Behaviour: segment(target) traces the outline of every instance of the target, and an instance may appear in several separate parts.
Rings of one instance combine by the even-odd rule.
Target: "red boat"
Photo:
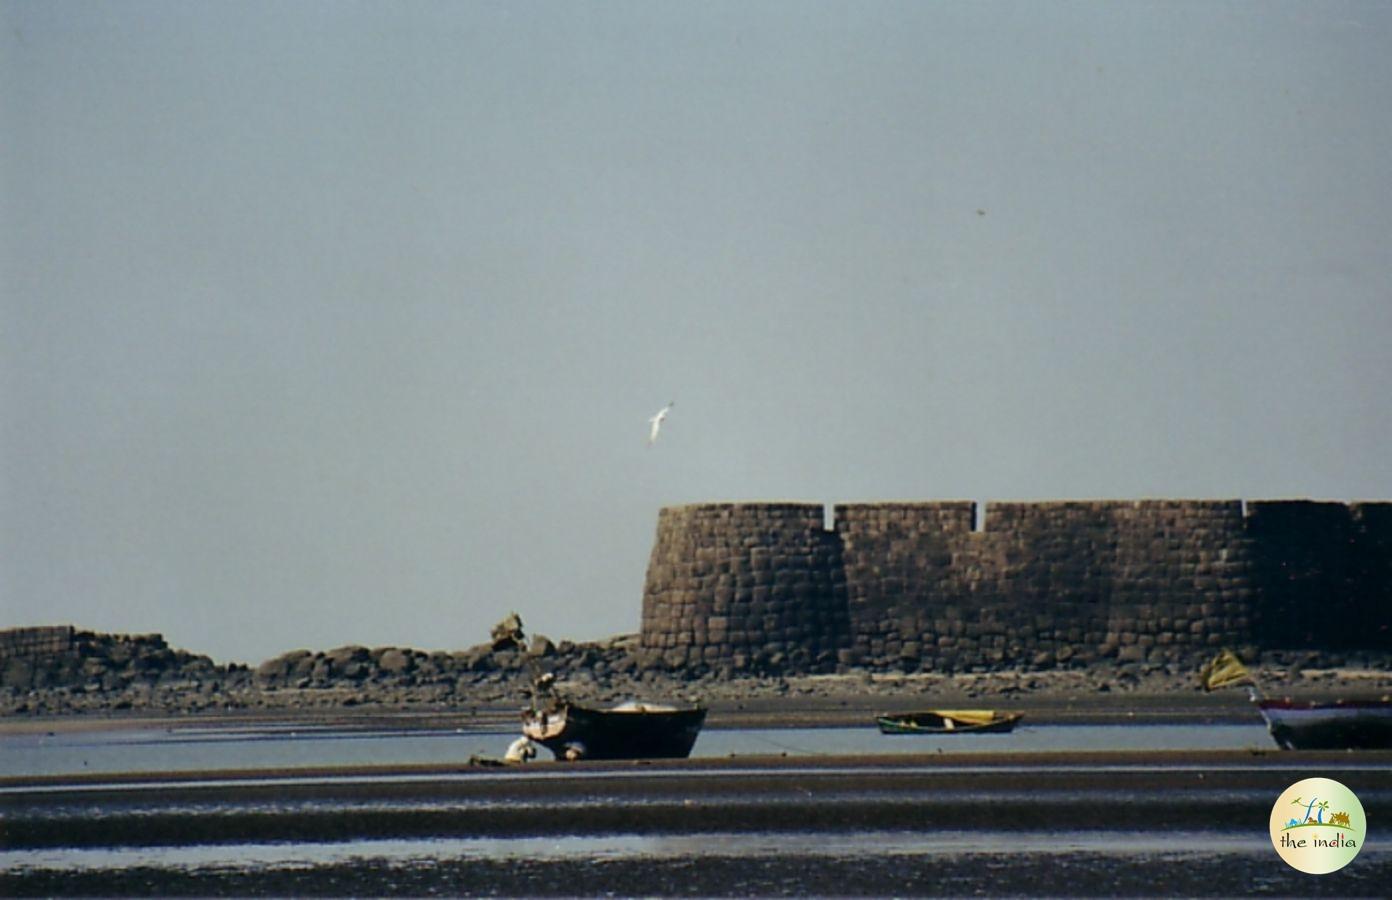
[[[1247,685],[1250,698],[1261,714],[1273,738],[1281,748],[1291,750],[1336,749],[1392,749],[1392,699],[1385,695],[1374,699],[1342,699],[1330,701],[1300,701],[1289,698],[1273,699],[1264,697],[1248,669],[1231,650],[1224,649],[1200,671],[1200,683],[1206,691],[1234,685]]]
[[[1330,702],[1301,701],[1286,699],[1259,699],[1255,701],[1274,740],[1284,749],[1392,749],[1392,700],[1385,698],[1369,700],[1338,700]]]

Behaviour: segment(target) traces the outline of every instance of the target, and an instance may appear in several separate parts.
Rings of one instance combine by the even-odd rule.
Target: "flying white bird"
[[[669,401],[669,403],[653,416],[649,419],[650,427],[650,434],[647,442],[648,446],[652,446],[657,439],[662,425],[674,405],[674,401]]]

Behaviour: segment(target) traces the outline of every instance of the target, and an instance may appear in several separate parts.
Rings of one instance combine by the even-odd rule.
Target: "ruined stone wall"
[[[839,543],[823,526],[823,506],[811,504],[707,504],[663,509],[659,516],[656,539],[649,565],[643,605],[641,645],[644,651],[673,667],[701,664],[735,667],[834,664],[836,651],[849,643],[849,624]]]
[[[75,631],[74,626],[38,626],[11,628],[0,631],[0,661],[15,658],[27,658],[67,652],[73,646]]]
[[[1342,505],[1278,500],[1244,505],[1236,500],[990,503],[977,531],[975,503],[967,501],[838,505],[833,532],[823,530],[822,506],[802,504],[696,506],[662,510],[644,599],[643,646],[670,664],[742,665],[771,658],[800,662],[957,671],[982,667],[1075,665],[1100,660],[1143,662],[1192,661],[1223,645],[1283,649],[1392,649],[1392,503]]]
[[[0,632],[0,690],[23,692],[37,689],[60,688],[83,692],[96,692],[118,690],[138,685],[187,684],[195,679],[216,675],[218,670],[208,658],[170,649],[161,635],[108,635],[79,630],[71,626],[6,629]]]

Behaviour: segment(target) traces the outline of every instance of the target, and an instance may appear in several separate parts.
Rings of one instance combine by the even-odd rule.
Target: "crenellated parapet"
[[[991,503],[980,517],[974,501],[836,505],[830,529],[818,504],[711,504],[662,509],[643,604],[642,646],[670,666],[701,665],[740,667],[780,662],[820,668],[849,664],[948,671],[999,667],[1073,665],[1105,660],[1124,662],[1191,661],[1222,645],[1283,649],[1392,648],[1392,504],[1217,500],[1145,500]]]

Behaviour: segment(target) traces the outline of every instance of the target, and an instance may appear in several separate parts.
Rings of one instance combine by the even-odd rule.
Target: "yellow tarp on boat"
[[[961,725],[970,726],[988,725],[997,719],[997,713],[992,710],[970,710],[953,709],[949,710],[932,710],[929,712]]]

